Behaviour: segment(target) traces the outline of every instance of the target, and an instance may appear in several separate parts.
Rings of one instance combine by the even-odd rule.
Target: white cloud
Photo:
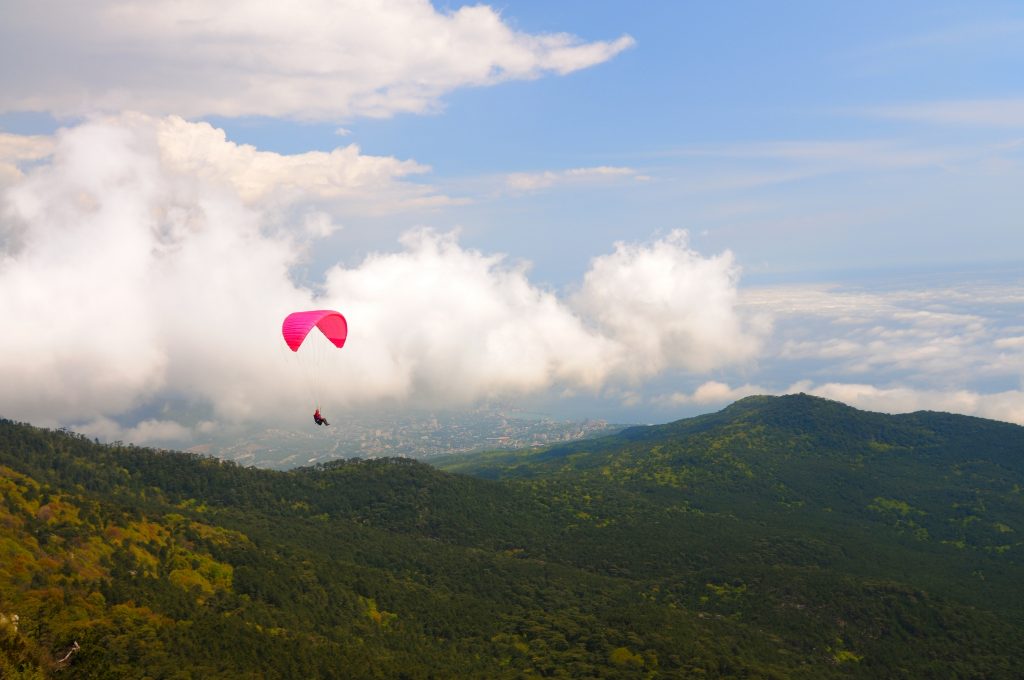
[[[868,384],[844,383],[828,383],[815,386],[807,381],[790,386],[789,392],[801,391],[842,402],[862,409],[892,413],[904,413],[922,410],[945,411],[994,419],[1024,425],[1024,391],[1014,390],[986,394],[968,390],[929,390],[900,387],[881,388]]]
[[[0,60],[22,67],[0,71],[0,110],[45,110],[62,116],[130,110],[195,117],[213,114],[231,116],[254,115],[335,121],[356,116],[388,116],[400,112],[423,112],[436,107],[441,96],[459,87],[489,85],[508,80],[535,78],[547,73],[564,74],[605,62],[634,43],[628,35],[609,41],[585,42],[566,33],[535,35],[514,31],[493,8],[482,5],[463,7],[453,12],[440,12],[426,0],[310,0],[286,5],[255,0],[230,0],[212,3],[195,0],[153,0],[139,4],[104,0],[87,3],[8,0],[0,27]]]
[[[987,418],[1024,425],[1024,391],[1018,390],[984,393],[966,389],[924,389],[905,386],[878,387],[873,384],[832,382],[817,384],[809,379],[791,384],[780,390],[772,390],[758,385],[746,384],[734,388],[723,382],[709,381],[696,388],[693,393],[677,392],[653,398],[652,401],[662,407],[696,406],[716,406],[725,405],[748,396],[762,394],[789,394],[801,392],[841,402],[865,410],[895,414],[926,410],[950,412]]]
[[[157,446],[168,444],[180,444],[191,440],[193,435],[193,429],[172,421],[149,419],[142,421],[131,427],[123,427],[108,417],[100,417],[90,422],[75,426],[75,430],[84,435],[108,442],[119,441],[129,442],[141,445]],[[203,423],[195,429],[201,430]]]
[[[1016,337],[1000,338],[993,343],[996,348],[1001,349],[1024,349],[1024,336],[1014,336]]]
[[[378,213],[425,206],[459,202],[436,193],[427,185],[400,182],[402,178],[428,172],[430,168],[410,160],[362,155],[358,146],[350,145],[327,152],[315,151],[291,155],[261,151],[250,145],[239,145],[227,139],[224,131],[204,122],[192,123],[174,115],[156,120],[157,137],[163,161],[174,171],[192,175],[212,185],[227,185],[247,203],[271,202],[276,203],[317,200],[342,201],[350,208],[361,205],[363,212]]]
[[[735,301],[735,272],[730,257],[705,258],[686,247],[684,233],[675,233],[651,244],[629,246],[617,243],[615,254],[595,259],[578,293],[567,301],[530,283],[524,266],[507,266],[501,257],[461,248],[453,235],[418,230],[403,237],[404,252],[373,255],[353,269],[338,267],[328,273],[324,300],[343,305],[365,334],[352,334],[346,349],[353,354],[346,383],[359,385],[367,397],[412,398],[464,403],[501,394],[525,394],[557,386],[594,391],[611,383],[642,381],[670,369],[699,371],[748,359],[757,348],[757,336],[731,308]]]
[[[687,406],[718,406],[727,404],[751,395],[768,394],[782,395],[801,392],[841,402],[865,410],[895,414],[926,410],[950,412],[987,418],[1024,425],[1024,391],[1018,390],[984,393],[966,389],[925,389],[906,386],[879,387],[871,384],[859,383],[829,382],[818,384],[810,380],[802,380],[777,390],[747,383],[735,388],[718,381],[709,381],[701,385],[691,393],[677,392],[652,398],[652,402],[664,408]]]
[[[901,412],[923,409],[942,410],[1024,423],[1022,392],[1006,388],[1008,383],[1024,384],[1024,343],[1020,339],[1020,327],[1011,323],[1018,319],[1024,299],[1018,280],[966,277],[947,274],[932,280],[908,280],[902,287],[891,283],[875,288],[816,285],[767,287],[742,291],[742,308],[747,314],[763,310],[775,318],[775,332],[759,357],[760,370],[777,375],[805,375],[803,382],[773,385],[772,393],[804,391],[876,411]]]
[[[29,161],[35,161],[48,157],[52,151],[53,144],[51,138],[44,136],[24,136],[0,132],[0,187],[15,182],[23,176],[20,165]]]
[[[421,189],[403,187],[407,161],[361,157],[360,153],[283,156],[232,143],[210,125],[133,114],[91,121],[27,143],[14,183],[0,195],[0,317],[11,320],[0,338],[0,414],[43,424],[86,424],[92,434],[162,444],[222,424],[304,419],[305,386],[279,336],[281,317],[292,309],[335,306],[349,316],[351,340],[321,371],[329,403],[357,406],[384,402],[458,406],[484,399],[547,393],[595,395],[631,406],[703,406],[782,389],[768,374],[806,377],[798,388],[877,410],[939,408],[1020,422],[1020,393],[1006,387],[1007,376],[1024,377],[1024,344],[1017,311],[1024,300],[1020,285],[954,285],[878,290],[814,286],[738,290],[739,270],[730,252],[706,257],[689,247],[686,232],[676,231],[647,243],[617,243],[611,253],[596,258],[568,295],[533,284],[526,265],[460,245],[457,235],[419,229],[408,233],[394,252],[376,252],[353,264],[334,266],[313,290],[296,284],[288,273],[302,261],[309,240],[335,234],[354,186],[366,202],[416,201]],[[650,382],[675,373],[689,380],[715,371],[718,377],[694,389],[651,398]]]
[[[84,424],[91,434],[144,442],[185,439],[190,430],[225,423],[279,422],[291,413],[306,420],[303,378],[280,338],[280,320],[290,310],[326,307],[341,309],[350,321],[350,340],[319,371],[329,403],[352,405],[414,401],[425,405],[466,405],[480,399],[556,391],[622,393],[665,370],[700,371],[747,360],[757,351],[759,334],[735,310],[738,271],[728,253],[707,259],[689,248],[681,231],[647,244],[617,244],[614,253],[595,259],[574,296],[566,298],[530,282],[526,265],[460,246],[456,235],[423,230],[408,232],[397,251],[371,254],[356,265],[333,267],[315,291],[298,286],[288,275],[303,256],[305,238],[328,235],[338,228],[331,205],[294,211],[283,221],[275,206],[307,191],[316,195],[315,173],[294,172],[293,159],[239,147],[205,124],[129,115],[95,120],[62,130],[52,141],[54,150],[1,195],[3,224],[20,230],[17,246],[0,244],[0,318],[11,320],[0,337],[0,414],[43,424]],[[386,181],[364,183],[369,201],[402,190],[388,175],[396,166],[383,162]],[[241,157],[269,169],[252,181]]]
[[[461,248],[453,234],[443,235],[421,230],[403,236],[404,252],[371,255],[355,269],[336,268],[327,274],[325,301],[344,307],[352,328],[346,350],[351,356],[344,382],[359,386],[350,398],[426,399],[433,402],[466,403],[504,393],[525,393],[545,389],[556,383],[593,389],[609,378],[621,356],[620,345],[587,329],[580,319],[552,293],[531,285],[523,266],[506,266],[500,257]]]
[[[1,412],[31,419],[57,418],[64,423],[130,411],[157,395],[180,394],[212,402],[221,414],[241,418],[254,403],[267,403],[266,376],[279,380],[281,374],[266,366],[266,354],[277,347],[260,330],[279,324],[278,309],[308,304],[309,294],[290,285],[286,270],[297,260],[298,246],[288,237],[263,234],[258,214],[192,175],[184,174],[164,163],[152,121],[133,118],[96,121],[58,134],[52,162],[30,170],[23,180],[3,195],[5,219],[22,227],[20,246],[0,254],[0,315],[9,321],[0,339],[0,371],[4,376],[0,405]]]
[[[766,394],[771,392],[760,386],[747,384],[734,388],[725,383],[718,381],[708,381],[697,387],[692,393],[676,392],[666,395],[654,397],[652,401],[664,406],[698,405],[702,406],[715,405],[724,405],[751,395]]]
[[[313,238],[324,238],[338,231],[341,227],[337,225],[328,213],[320,211],[311,211],[304,216],[303,221],[304,230],[305,234]]]
[[[775,317],[779,331],[765,353],[779,360],[797,363],[822,362],[824,369],[837,376],[890,376],[921,385],[960,384],[1008,375],[1024,376],[1024,351],[996,320],[1021,302],[1017,285],[993,287],[965,283],[957,288],[945,284],[933,287],[890,290],[844,289],[820,286],[784,287],[743,291],[744,306],[750,311],[761,309]],[[987,317],[986,310],[997,307],[1008,311]]]
[[[602,166],[578,168],[559,171],[548,171],[529,173],[511,173],[505,179],[505,184],[511,190],[517,192],[529,192],[550,188],[558,185],[575,184],[591,184],[627,178],[636,181],[645,181],[651,178],[640,174],[634,169],[626,167]]]
[[[169,172],[192,177],[215,189],[225,191],[251,205],[262,208],[279,208],[293,204],[328,203],[343,207],[349,213],[376,215],[426,207],[466,203],[464,199],[449,197],[438,193],[428,184],[403,181],[410,177],[428,173],[430,168],[414,161],[362,154],[357,144],[340,147],[328,152],[316,151],[287,155],[259,150],[252,145],[240,144],[228,140],[224,131],[205,122],[189,122],[177,116],[154,118],[133,112],[107,118],[94,118],[94,125],[141,130],[147,137],[147,144],[155,143],[160,155],[159,161]],[[52,153],[55,141],[52,137],[0,134],[0,185],[13,183],[22,177],[21,165],[45,159]]]
[[[637,377],[648,376],[667,369],[680,368],[697,372],[707,371],[725,364],[745,362],[755,357],[760,347],[760,338],[767,329],[760,320],[753,319],[754,325],[748,325],[736,310],[739,271],[730,252],[706,258],[689,248],[686,231],[676,230],[663,239],[647,245],[617,243],[614,253],[595,259],[574,299],[574,305],[608,334],[618,339],[633,354],[627,370]]]

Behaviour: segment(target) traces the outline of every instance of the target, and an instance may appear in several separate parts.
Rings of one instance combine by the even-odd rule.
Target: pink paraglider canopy
[[[292,351],[296,352],[313,327],[317,327],[338,348],[343,347],[347,337],[347,323],[345,319],[339,312],[330,310],[318,310],[291,313],[285,318],[282,327],[282,333],[286,343]]]

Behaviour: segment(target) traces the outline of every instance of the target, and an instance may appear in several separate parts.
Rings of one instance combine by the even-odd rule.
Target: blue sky
[[[326,402],[338,409],[442,406],[461,409],[494,400],[576,417],[660,421],[711,410],[749,393],[803,390],[890,413],[932,407],[1024,423],[1024,193],[1024,6],[1009,2],[818,3],[514,2],[481,6],[404,1],[369,3],[310,0],[287,11],[265,3],[5,3],[0,19],[0,60],[22,66],[0,74],[0,307],[15,328],[2,343],[0,414],[45,424],[70,425],[99,436],[178,445],[211,428],[302,423],[301,390],[271,341],[283,310],[331,305],[348,315],[354,339],[333,362]],[[46,304],[62,299],[66,334],[54,334]]]
[[[413,158],[432,166],[428,181],[458,195],[473,194],[472,182],[482,177],[606,165],[634,168],[657,181],[510,201],[481,203],[425,220],[443,226],[456,222],[467,228],[467,243],[529,258],[552,284],[561,285],[575,277],[563,264],[564,247],[577,252],[577,271],[615,239],[647,238],[656,229],[687,228],[696,242],[711,250],[730,249],[739,254],[748,276],[916,265],[942,266],[1012,259],[1024,249],[1014,178],[985,175],[985,163],[1019,162],[1024,13],[1016,3],[859,3],[852,5],[789,2],[782,8],[762,3],[513,3],[497,6],[510,25],[528,32],[569,31],[586,40],[610,40],[627,33],[637,44],[604,64],[573,74],[455,91],[440,100],[437,113],[344,121],[347,137],[368,154]],[[334,122],[303,125],[281,121],[216,119],[233,139],[284,153],[331,148],[339,143]],[[562,236],[557,263],[537,253],[524,229]],[[974,104],[979,110],[942,120],[943,110]],[[517,229],[507,222],[511,213],[524,215]]]

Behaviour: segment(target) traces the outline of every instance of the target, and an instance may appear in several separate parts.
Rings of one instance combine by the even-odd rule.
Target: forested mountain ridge
[[[1001,465],[1007,465],[1019,472],[1024,469],[1024,427],[1004,422],[938,412],[920,412],[892,415],[862,411],[838,402],[802,394],[775,397],[765,396],[747,397],[718,412],[659,425],[629,427],[616,434],[528,451],[464,454],[432,458],[443,469],[466,471],[482,477],[525,477],[541,472],[578,470],[599,467],[604,461],[600,454],[620,458],[629,444],[698,438],[693,441],[721,440],[729,438],[748,441],[748,449],[768,454],[787,453],[775,449],[784,440],[788,453],[847,454],[866,446],[871,450],[939,452],[954,458],[970,457],[976,448],[983,447],[979,455]],[[635,458],[650,449],[634,447],[628,453]]]
[[[822,565],[837,565],[879,578],[916,570],[915,581],[1001,609],[1019,620],[1024,616],[1024,587],[1013,584],[1024,562],[1024,426],[933,411],[894,415],[861,411],[835,401],[800,394],[780,397],[751,396],[715,413],[661,425],[629,428],[616,435],[531,452],[467,455],[437,461],[442,468],[511,482],[565,499],[579,515],[653,516],[670,511],[777,532],[776,548],[792,538],[796,543],[815,547],[806,557]],[[610,510],[611,498],[628,499],[619,510]],[[899,551],[877,550],[890,542],[900,545]],[[661,540],[671,541],[679,532],[677,526]],[[927,563],[939,559],[943,569],[929,569]],[[741,528],[729,530],[728,535],[745,533]]]
[[[99,444],[74,434],[0,420],[0,677],[60,677],[65,667],[77,677],[259,678],[784,677],[1019,677],[1024,675],[1021,427],[942,414],[883,416],[800,395],[744,400],[716,414],[512,457],[487,455],[444,463],[498,479],[478,479],[399,459],[338,463],[282,473],[248,468],[187,454]]]
[[[611,436],[530,452],[469,455],[437,460],[441,468],[493,479],[538,481],[610,488],[684,500],[705,510],[736,514],[752,520],[769,508],[838,513],[886,522],[922,539],[1004,553],[1019,564],[1024,538],[1008,528],[1024,526],[1021,486],[1024,482],[1024,427],[985,419],[931,412],[891,415],[861,411],[834,401],[803,395],[746,398],[716,413],[662,425],[630,428]]]

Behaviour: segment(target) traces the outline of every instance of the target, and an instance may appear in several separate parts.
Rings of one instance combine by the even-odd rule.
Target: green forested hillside
[[[1024,428],[947,414],[879,415],[808,397],[748,398],[717,414],[527,454],[486,454],[442,461],[458,475],[409,460],[352,461],[282,473],[251,469],[186,454],[101,445],[79,436],[0,420],[0,677],[153,678],[902,677],[1010,678],[1024,676],[1024,538]]]
[[[747,398],[717,413],[659,426],[630,428],[616,436],[528,453],[453,458],[440,461],[442,468],[516,482],[525,488],[560,488],[559,494],[580,514],[608,512],[606,497],[585,493],[593,488],[625,499],[629,507],[678,512],[776,532],[829,554],[842,554],[845,563],[865,574],[891,576],[912,569],[914,579],[1007,611],[1015,617],[1024,613],[1024,598],[1008,602],[1004,596],[1024,561],[1024,427],[945,413],[918,413],[895,416],[860,411],[839,403],[804,395]],[[618,521],[630,511],[613,513]],[[927,568],[938,560],[942,569]]]

